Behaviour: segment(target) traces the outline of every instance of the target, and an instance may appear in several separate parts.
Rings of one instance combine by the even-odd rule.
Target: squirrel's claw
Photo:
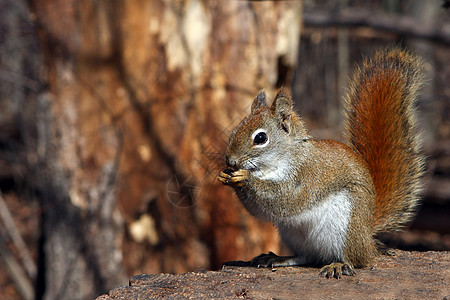
[[[321,268],[319,275],[320,276],[328,278],[333,278],[340,279],[342,275],[352,276],[356,274],[354,270],[349,264],[345,263],[332,263]]]
[[[221,171],[218,176],[217,179],[224,184],[229,184],[229,181],[230,175],[226,173],[223,171]]]
[[[243,182],[248,179],[248,171],[246,170],[241,169],[236,171],[234,171],[230,169],[225,169],[220,172],[217,178],[219,181],[226,185],[232,185],[241,186],[245,183]]]
[[[258,267],[258,268],[262,267],[269,268],[281,267],[290,266],[295,266],[302,265],[302,263],[303,259],[301,257],[293,256],[279,256],[272,252],[268,252],[270,253],[264,254],[264,253],[258,256],[253,258],[251,262],[251,266]]]
[[[276,265],[277,265],[278,260],[282,259],[283,258],[279,256],[272,252],[270,252],[267,254],[263,253],[258,256],[254,257],[251,262],[251,266],[257,267],[258,268],[262,268],[260,267],[266,268],[270,267],[272,268]]]

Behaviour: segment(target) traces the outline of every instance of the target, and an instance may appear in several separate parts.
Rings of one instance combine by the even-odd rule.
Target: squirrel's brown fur
[[[280,257],[272,253],[261,255],[253,259],[252,264],[259,266],[280,266],[314,264],[322,264],[321,274],[327,277],[337,277],[354,274],[353,268],[367,266],[377,253],[374,237],[377,233],[398,229],[412,217],[422,185],[421,178],[424,172],[424,159],[420,151],[421,136],[416,132],[415,104],[418,90],[422,84],[421,61],[410,53],[399,49],[379,52],[373,59],[367,59],[354,74],[345,103],[347,111],[346,133],[350,146],[334,141],[313,139],[309,134],[304,123],[292,109],[292,101],[286,91],[281,90],[269,107],[264,92],[260,92],[253,102],[251,112],[232,132],[226,154],[226,162],[229,168],[220,172],[218,179],[223,183],[233,187],[240,200],[250,213],[257,217],[273,222],[278,227],[282,240],[293,252],[293,257]]]
[[[377,53],[374,58],[365,60],[362,66],[355,71],[345,103],[347,113],[346,134],[350,146],[363,157],[368,165],[375,186],[376,194],[373,228],[375,233],[388,231],[397,230],[413,217],[422,187],[422,177],[424,173],[424,159],[420,149],[421,138],[416,129],[416,106],[417,93],[422,84],[422,62],[415,56],[408,52],[396,48],[391,50]]]

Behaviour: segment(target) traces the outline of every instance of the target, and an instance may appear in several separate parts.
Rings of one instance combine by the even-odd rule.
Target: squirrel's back
[[[414,214],[422,187],[422,178],[425,169],[424,158],[421,152],[421,138],[416,128],[416,107],[417,93],[422,84],[422,61],[410,53],[396,48],[391,50],[377,53],[374,58],[365,60],[362,66],[355,71],[345,103],[347,114],[346,131],[347,139],[351,147],[364,158],[371,173],[377,194],[373,224],[374,233],[399,229],[405,223],[409,221]]]

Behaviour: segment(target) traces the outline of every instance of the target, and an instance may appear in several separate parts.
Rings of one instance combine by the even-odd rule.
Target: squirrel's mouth
[[[223,172],[227,174],[230,175],[235,171],[236,171],[236,170],[229,168],[227,168],[222,171]]]

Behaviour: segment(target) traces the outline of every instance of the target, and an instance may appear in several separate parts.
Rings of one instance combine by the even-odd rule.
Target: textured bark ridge
[[[290,86],[297,57],[301,25],[301,1],[161,1],[111,1],[31,0],[30,4],[38,27],[45,77],[43,91],[36,104],[37,142],[32,148],[35,160],[33,184],[42,206],[43,270],[40,274],[45,285],[45,299],[89,299],[116,286],[127,278],[126,272],[181,273],[193,270],[217,268],[223,261],[264,249],[279,250],[278,237],[271,224],[259,223],[247,214],[233,197],[232,190],[223,188],[215,176],[225,164],[223,154],[230,131],[250,109],[249,105],[255,94],[264,87],[270,95],[281,85]]]
[[[319,269],[308,267],[297,267],[279,268],[274,270],[245,267],[226,267],[220,271],[194,272],[176,275],[167,274],[153,275],[136,275],[131,278],[129,286],[122,286],[110,291],[108,295],[102,295],[96,300],[117,299],[187,298],[199,299],[214,298],[284,299],[289,298],[330,299],[343,298],[350,299],[373,298],[381,299],[450,299],[450,252],[414,252],[396,251],[394,256],[383,256],[376,259],[373,267],[357,270],[357,275],[353,277],[346,276],[340,280],[317,277]]]

